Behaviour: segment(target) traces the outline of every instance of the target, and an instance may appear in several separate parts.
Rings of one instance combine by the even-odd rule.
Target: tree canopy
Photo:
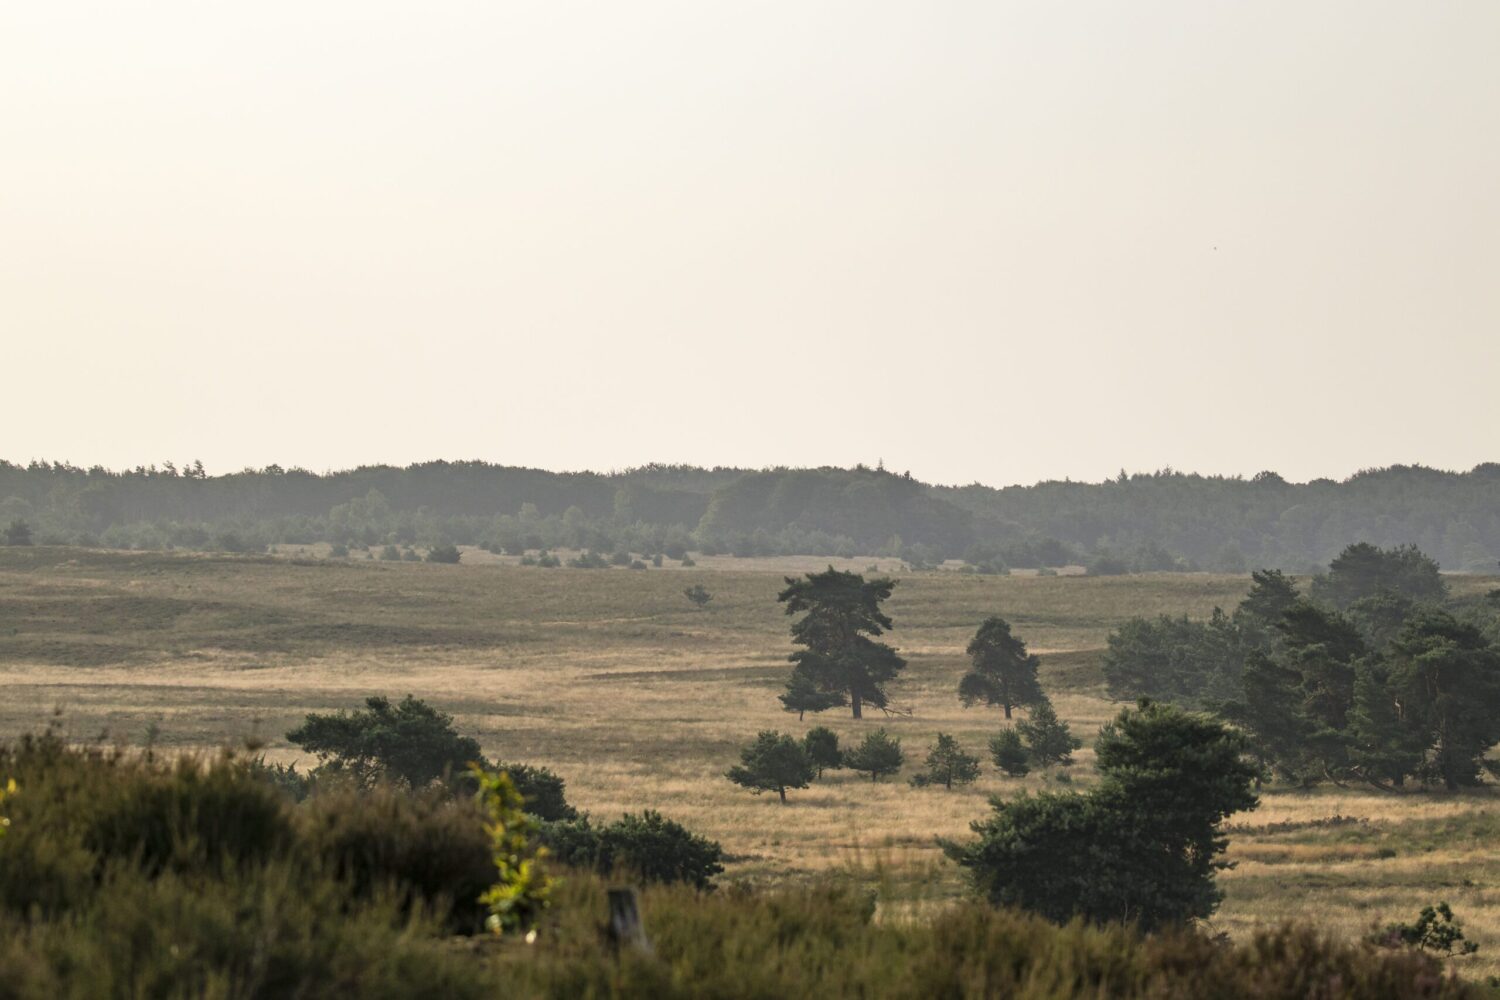
[[[792,737],[773,730],[759,732],[755,741],[741,752],[741,764],[732,767],[725,776],[734,783],[750,789],[755,794],[765,791],[776,791],[783,805],[787,800],[786,789],[806,788],[816,775],[814,764],[801,744]]]
[[[981,702],[987,705],[1003,707],[1005,719],[1011,719],[1013,707],[1038,703],[1044,698],[1037,676],[1039,662],[1036,656],[1028,653],[1025,642],[1012,633],[1010,624],[999,616],[991,616],[984,621],[967,647],[966,652],[971,658],[971,668],[960,680],[958,691],[960,699],[966,707]]]
[[[879,605],[889,597],[897,582],[886,577],[867,581],[862,575],[830,568],[823,572],[806,574],[802,579],[786,577],[786,587],[778,596],[788,615],[803,615],[791,625],[792,640],[803,648],[789,655],[794,667],[788,688],[809,682],[820,692],[847,698],[854,718],[861,718],[864,704],[884,708],[889,704],[886,686],[906,665],[891,646],[873,639],[893,627],[891,621]]]

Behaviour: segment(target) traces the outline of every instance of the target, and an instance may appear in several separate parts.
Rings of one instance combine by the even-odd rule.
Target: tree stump
[[[630,887],[608,889],[609,919],[609,937],[617,948],[626,947],[648,954],[652,953],[653,949],[647,937],[639,909],[636,891]]]

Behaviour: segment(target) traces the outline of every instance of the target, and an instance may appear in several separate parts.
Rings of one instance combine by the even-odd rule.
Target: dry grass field
[[[904,575],[887,608],[897,626],[891,637],[910,662],[893,700],[907,714],[853,721],[834,712],[799,724],[774,698],[786,674],[787,620],[775,599],[783,574],[821,568],[830,560],[705,560],[693,569],[632,571],[524,568],[474,551],[458,566],[284,557],[238,557],[0,548],[0,737],[42,727],[52,716],[76,740],[194,750],[261,737],[276,760],[297,759],[282,737],[307,712],[357,707],[367,694],[417,694],[449,712],[494,757],[547,765],[566,777],[571,801],[600,818],[651,806],[722,842],[731,857],[726,878],[768,883],[833,872],[864,878],[884,875],[888,916],[911,915],[963,891],[956,873],[932,844],[935,836],[963,837],[991,796],[1090,782],[1092,735],[1117,709],[1100,690],[1098,658],[1110,629],[1133,615],[1206,614],[1216,605],[1232,608],[1248,586],[1248,577],[1168,574],[1127,577],[981,577],[947,572]],[[1235,935],[1261,922],[1299,916],[1356,936],[1379,920],[1410,919],[1424,903],[1447,899],[1482,947],[1465,974],[1500,973],[1500,797],[1490,793],[1385,792],[1328,786],[1308,793],[1267,787],[1259,810],[1232,819],[1225,903],[1213,925]],[[1041,656],[1043,685],[1086,746],[1071,770],[1006,780],[988,766],[978,785],[950,792],[835,773],[779,806],[774,796],[753,797],[721,777],[757,729],[801,732],[823,722],[849,740],[880,725],[903,739],[910,772],[937,731],[951,732],[977,754],[998,725],[998,712],[963,708],[954,694],[968,639],[985,616],[1004,615]],[[697,611],[681,592],[696,581],[714,593],[712,604]],[[1455,589],[1488,589],[1494,580],[1456,577]],[[863,571],[868,559],[836,562]]]

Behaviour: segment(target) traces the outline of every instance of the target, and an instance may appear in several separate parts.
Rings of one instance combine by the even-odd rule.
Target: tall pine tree
[[[786,578],[787,586],[777,597],[786,607],[786,613],[804,615],[791,626],[792,641],[804,647],[789,656],[794,665],[792,680],[796,681],[799,673],[811,680],[816,690],[849,700],[854,718],[861,718],[865,703],[884,709],[889,702],[886,686],[906,665],[892,647],[873,638],[894,627],[879,605],[890,596],[896,581],[884,577],[866,581],[862,575],[828,569],[824,573],[806,574],[804,579]]]

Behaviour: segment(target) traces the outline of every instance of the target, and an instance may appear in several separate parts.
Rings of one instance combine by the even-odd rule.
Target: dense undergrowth
[[[1188,932],[1146,936],[1121,927],[1057,926],[1032,916],[973,903],[949,907],[927,921],[877,920],[876,894],[853,883],[828,882],[772,891],[651,885],[640,896],[653,952],[615,951],[603,935],[606,881],[592,874],[565,871],[533,942],[484,935],[478,896],[493,878],[479,810],[466,800],[388,790],[330,789],[295,803],[244,759],[178,760],[66,747],[57,737],[40,735],[0,748],[0,782],[13,777],[19,790],[3,804],[9,825],[0,847],[0,998],[111,997],[783,997],[808,995],[882,997],[1211,997],[1460,997],[1474,992],[1422,953],[1331,940],[1309,928],[1283,927],[1233,945]]]

